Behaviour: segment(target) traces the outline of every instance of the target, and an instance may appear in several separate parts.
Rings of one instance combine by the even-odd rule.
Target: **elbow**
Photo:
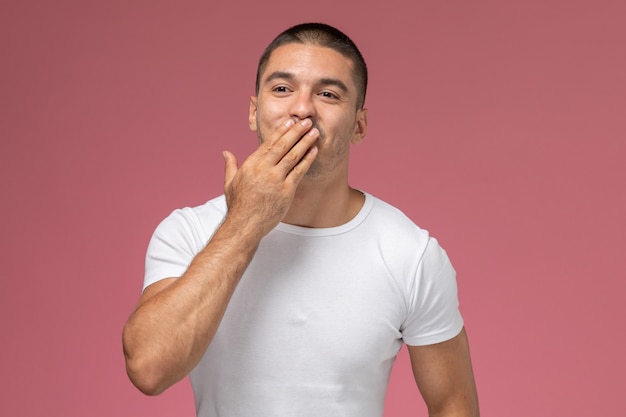
[[[148,350],[139,348],[140,343],[137,343],[130,337],[127,326],[123,334],[123,349],[127,375],[134,386],[145,395],[154,396],[159,395],[164,392],[167,388],[173,384],[167,377],[160,360],[155,357],[159,355],[151,355]]]
[[[154,396],[161,394],[170,386],[164,382],[163,377],[158,374],[155,370],[155,366],[151,366],[148,361],[140,359],[135,355],[129,355],[125,349],[126,372],[130,380],[135,387],[145,395]]]
[[[126,369],[128,377],[134,386],[142,393],[149,396],[157,396],[164,392],[169,386],[169,384],[164,383],[164,381],[148,369],[145,367],[140,366],[127,359],[126,362]]]

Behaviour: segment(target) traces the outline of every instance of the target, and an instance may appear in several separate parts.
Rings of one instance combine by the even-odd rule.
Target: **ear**
[[[358,110],[355,130],[351,142],[353,144],[357,144],[363,141],[365,137],[367,130],[367,109],[363,108],[363,109]]]
[[[251,96],[250,100],[249,115],[249,126],[250,130],[256,132],[257,130],[257,119],[256,115],[257,111],[257,97],[255,96]]]

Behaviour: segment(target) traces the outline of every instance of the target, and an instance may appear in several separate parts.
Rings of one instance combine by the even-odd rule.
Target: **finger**
[[[300,163],[302,159],[310,150],[319,136],[319,132],[317,128],[312,128],[297,141],[293,146],[281,159],[278,164],[283,170],[286,176],[294,167]]]
[[[224,182],[225,186],[229,185],[234,177],[238,169],[237,161],[235,156],[229,151],[223,151],[223,155],[225,162],[225,167]]]
[[[318,149],[316,145],[310,147],[304,155],[300,160],[298,164],[294,166],[287,176],[286,181],[291,183],[295,186],[299,183],[310,168],[318,153]]]
[[[271,162],[275,164],[279,163],[281,160],[294,146],[312,126],[312,122],[311,119],[304,119],[297,122],[293,119],[289,119],[279,127],[276,131],[264,144],[265,149],[267,153],[271,158]]]

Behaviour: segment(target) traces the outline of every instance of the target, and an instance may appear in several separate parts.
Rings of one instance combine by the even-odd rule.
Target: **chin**
[[[322,167],[318,162],[314,161],[309,169],[304,176],[304,178],[313,180],[318,179],[322,177]]]

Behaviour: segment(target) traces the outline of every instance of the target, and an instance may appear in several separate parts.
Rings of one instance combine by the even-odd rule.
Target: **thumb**
[[[236,157],[229,151],[223,151],[222,155],[223,155],[225,162],[225,170],[224,179],[225,185],[229,185],[238,170]]]

